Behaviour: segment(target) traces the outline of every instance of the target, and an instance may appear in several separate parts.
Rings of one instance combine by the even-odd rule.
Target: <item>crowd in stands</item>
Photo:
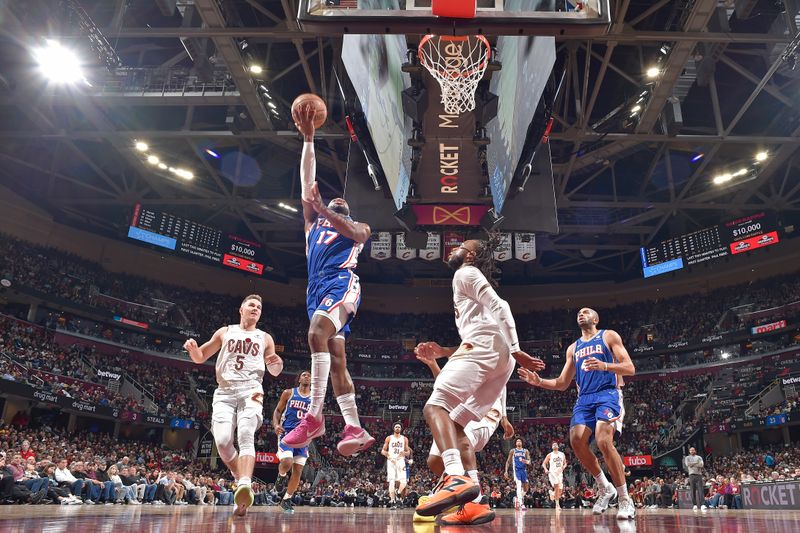
[[[203,338],[210,336],[218,327],[239,320],[236,313],[241,297],[196,291],[135,276],[105,271],[100,265],[61,251],[28,243],[0,234],[0,262],[0,273],[14,284],[82,304],[141,320],[155,326],[166,326],[177,329],[187,328]],[[601,309],[602,327],[618,330],[629,347],[697,338],[720,331],[720,324],[731,330],[749,327],[752,315],[735,309],[764,309],[800,301],[800,282],[797,275],[786,275],[714,290],[704,294],[695,294],[618,306],[612,309]],[[354,333],[356,338],[388,340],[436,340],[443,344],[457,343],[454,321],[450,314],[382,314],[362,311],[354,325]],[[552,310],[517,315],[520,338],[551,342],[551,349],[563,351],[576,334],[574,311]],[[297,327],[307,320],[305,309],[264,306],[262,322],[286,351],[307,352],[305,329]],[[370,348],[391,355],[400,355],[404,349],[399,343],[392,347]],[[798,316],[800,306],[782,311],[784,318]]]

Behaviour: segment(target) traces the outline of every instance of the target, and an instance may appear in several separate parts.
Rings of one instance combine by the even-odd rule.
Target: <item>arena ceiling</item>
[[[0,154],[2,183],[48,209],[59,221],[122,239],[134,204],[140,202],[258,240],[266,245],[276,276],[305,277],[304,245],[301,218],[279,204],[300,207],[297,170],[301,143],[289,120],[288,104],[298,93],[312,91],[324,96],[332,113],[317,142],[319,176],[325,198],[342,193],[349,141],[334,73],[340,70],[341,37],[304,33],[295,22],[296,0],[177,0],[136,0],[33,0],[0,3]],[[787,225],[800,213],[800,181],[796,164],[800,135],[800,69],[793,71],[793,51],[799,1],[621,0],[613,2],[614,22],[608,35],[589,40],[561,39],[556,44],[566,63],[565,85],[559,97],[551,141],[561,234],[537,237],[537,262],[504,264],[504,278],[513,282],[621,279],[639,276],[639,246],[763,209],[776,210]],[[29,51],[46,36],[87,48],[120,66],[110,70],[98,62],[88,67],[90,85],[67,88],[48,85],[36,70]],[[445,265],[420,261],[366,261],[358,270],[364,278],[398,282],[408,279],[446,277]],[[136,141],[144,141],[166,161],[192,169],[195,179],[186,180],[150,165],[135,148]],[[733,173],[743,165],[755,170],[720,186],[711,181],[719,173]],[[650,94],[635,116],[630,111],[644,87]],[[233,174],[251,178],[231,180],[224,167],[253,170]],[[657,63],[661,73],[652,81],[644,73]],[[753,166],[754,155],[767,150],[769,158]],[[263,67],[261,75],[248,72],[251,63]],[[678,103],[683,120],[671,120]],[[269,101],[258,95],[266,89]]]

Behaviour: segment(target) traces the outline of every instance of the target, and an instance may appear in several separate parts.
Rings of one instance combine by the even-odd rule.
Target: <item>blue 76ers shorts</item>
[[[304,465],[309,455],[309,447],[297,448],[291,448],[285,445],[282,438],[279,438],[277,456],[279,460],[290,458],[294,458],[294,463]],[[291,430],[290,427],[287,432]]]
[[[527,469],[523,468],[518,469],[515,466],[514,471],[514,476],[515,480],[519,480],[522,483],[528,483]]]
[[[314,315],[324,315],[332,321],[338,333],[344,333],[346,337],[350,332],[349,325],[356,313],[361,300],[360,280],[356,274],[348,270],[341,270],[332,274],[319,277],[310,278],[307,290],[307,309],[309,320]],[[339,312],[333,312],[342,305],[348,314],[348,320],[342,324],[339,319]]]
[[[597,420],[610,423],[614,426],[615,430],[621,433],[624,414],[623,400],[621,389],[613,388],[589,394],[580,394],[574,407],[570,427],[577,425],[584,425],[588,427],[594,432]]]

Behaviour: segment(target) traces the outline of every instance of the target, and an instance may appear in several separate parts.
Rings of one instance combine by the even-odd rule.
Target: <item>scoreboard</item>
[[[779,243],[779,226],[774,215],[762,212],[669,239],[651,247],[641,247],[640,252],[644,277],[649,277],[673,271],[707,261],[741,253]]]
[[[168,213],[148,208],[138,204],[134,208],[128,232],[129,238],[164,248],[191,259],[202,261],[260,276],[265,272],[266,255],[262,245],[232,234],[227,234],[214,228]]]

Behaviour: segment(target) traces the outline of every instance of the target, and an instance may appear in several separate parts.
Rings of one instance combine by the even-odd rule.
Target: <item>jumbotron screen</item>
[[[762,212],[666,240],[657,245],[640,249],[643,272],[645,278],[677,270],[700,263],[773,245],[780,241],[779,234],[780,228],[774,214]]]
[[[127,237],[173,251],[178,254],[194,260],[199,260],[257,275],[264,275],[266,256],[262,245],[232,234],[227,234],[221,231],[199,223],[137,204],[134,209]]]

